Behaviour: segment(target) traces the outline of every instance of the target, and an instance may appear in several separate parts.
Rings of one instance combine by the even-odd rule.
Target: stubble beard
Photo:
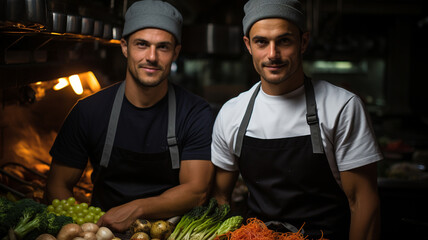
[[[287,60],[284,61],[280,60],[275,60],[261,63],[262,75],[261,77],[269,84],[278,85],[288,80],[289,79],[297,72],[300,67],[301,63],[300,59],[299,59],[294,63],[299,63],[299,65],[293,67],[293,65]],[[275,73],[265,69],[265,67],[271,65],[281,65],[284,67]],[[277,74],[279,75],[282,74],[282,76],[271,76]]]
[[[135,72],[130,69],[128,70],[131,76],[131,77],[136,84],[142,87],[147,88],[153,88],[158,86],[167,78],[160,78],[156,81],[152,82],[146,81],[141,77],[137,76],[139,75],[135,73]]]

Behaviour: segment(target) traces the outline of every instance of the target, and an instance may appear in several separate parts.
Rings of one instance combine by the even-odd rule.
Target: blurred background
[[[383,239],[407,239],[411,236],[426,238],[428,206],[428,96],[425,92],[428,87],[428,2],[424,0],[302,0],[307,17],[307,24],[312,36],[309,48],[304,57],[305,74],[313,78],[326,80],[354,92],[363,99],[372,119],[374,128],[385,157],[379,165],[379,189],[382,206],[382,225]],[[126,63],[119,46],[126,9],[135,1],[127,0],[0,0],[0,192],[15,198],[29,197],[41,201],[44,183],[50,162],[49,149],[64,119],[77,100],[124,79]],[[243,0],[170,0],[169,2],[178,8],[184,17],[183,44],[180,56],[173,66],[170,80],[207,99],[216,114],[224,102],[250,87],[259,80],[242,40]],[[92,188],[89,178],[92,169],[88,166],[87,171],[75,191],[81,201],[88,201]],[[233,196],[237,209],[245,209],[246,188],[239,182]]]

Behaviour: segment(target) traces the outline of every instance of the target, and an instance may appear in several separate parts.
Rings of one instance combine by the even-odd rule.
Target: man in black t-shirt
[[[180,87],[168,82],[171,64],[177,58],[181,48],[181,34],[182,16],[171,4],[158,0],[145,0],[134,3],[127,11],[121,45],[122,51],[127,60],[126,80],[79,101],[73,108],[67,117],[51,149],[52,163],[47,183],[46,200],[65,199],[73,196],[73,188],[80,178],[89,160],[94,168],[91,178],[94,184],[91,205],[98,206],[107,212],[99,219],[97,225],[110,227],[113,231],[124,232],[137,218],[154,219],[162,219],[184,214],[193,207],[204,203],[209,191],[214,169],[210,159],[210,149],[213,118],[212,112],[206,101]]]

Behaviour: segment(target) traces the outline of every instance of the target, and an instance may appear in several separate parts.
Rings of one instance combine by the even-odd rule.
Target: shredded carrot
[[[234,231],[221,235],[217,236],[214,240],[308,240],[308,238],[301,233],[304,223],[298,232],[294,233],[290,232],[284,233],[274,231],[268,228],[264,223],[264,222],[256,218],[247,218],[247,224],[242,226]],[[324,238],[323,237],[323,232],[320,240],[329,240]]]

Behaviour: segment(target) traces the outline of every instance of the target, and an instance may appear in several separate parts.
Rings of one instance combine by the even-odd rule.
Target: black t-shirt
[[[51,156],[58,161],[68,166],[83,169],[87,166],[88,158],[93,166],[98,166],[100,161],[104,145],[110,116],[114,99],[120,84],[115,84],[77,102],[65,120],[50,151]],[[166,96],[153,106],[148,108],[139,108],[134,106],[124,97],[115,137],[114,146],[134,152],[141,153],[152,153],[163,152],[168,149],[167,138],[168,110],[168,98]],[[177,105],[176,124],[176,134],[179,150],[180,160],[211,160],[211,138],[214,116],[208,103],[202,98],[191,93],[179,86],[174,85]]]

